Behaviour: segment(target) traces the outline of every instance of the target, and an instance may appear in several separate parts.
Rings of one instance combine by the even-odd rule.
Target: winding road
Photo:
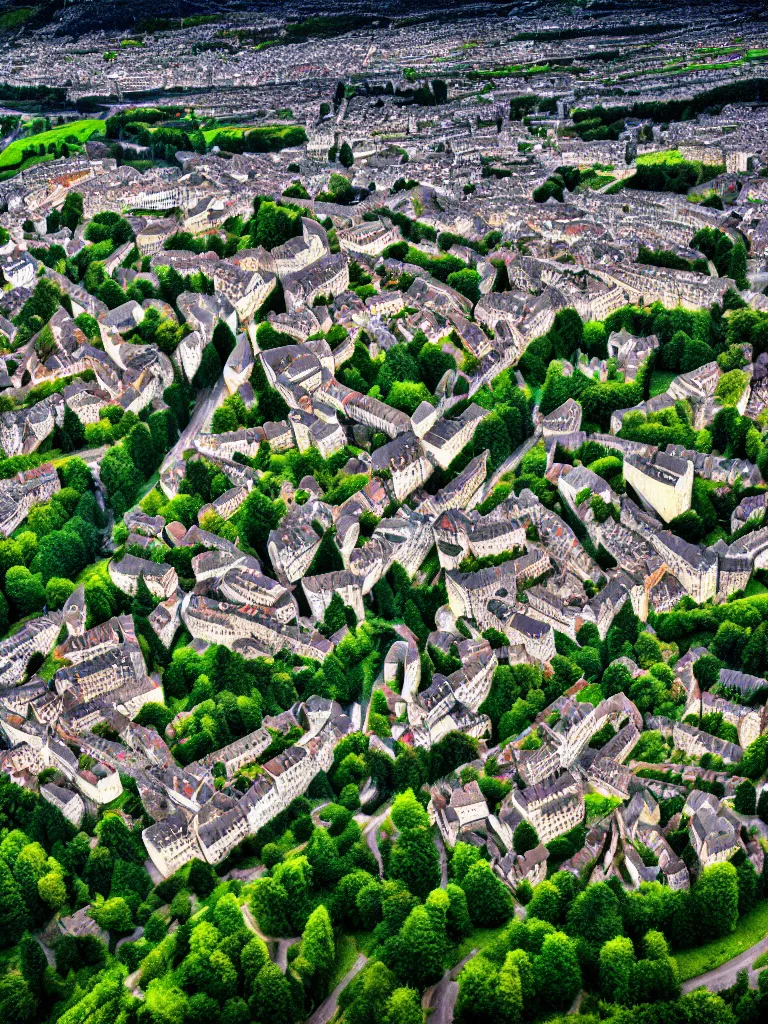
[[[683,982],[681,987],[683,993],[690,992],[703,986],[714,992],[729,988],[736,982],[738,973],[742,970],[747,969],[750,987],[756,988],[759,971],[754,971],[751,966],[757,957],[768,950],[768,935],[757,943],[737,956],[710,971]]]
[[[367,957],[360,953],[352,967],[328,996],[307,1020],[307,1024],[327,1024],[336,1012],[339,995],[349,983],[363,968],[367,962]]]
[[[365,827],[363,831],[368,846],[377,862],[379,870],[379,875],[383,877],[383,862],[380,850],[378,844],[378,830],[379,826],[386,818],[390,811],[390,805],[388,805],[376,815]]]
[[[459,987],[456,979],[467,962],[477,955],[479,949],[473,949],[466,957],[453,967],[446,971],[442,978],[433,988],[426,990],[422,1004],[423,1008],[430,1011],[429,1024],[452,1024]]]

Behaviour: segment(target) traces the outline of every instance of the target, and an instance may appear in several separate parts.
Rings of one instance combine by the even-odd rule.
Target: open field
[[[21,161],[23,152],[31,146],[48,146],[53,143],[59,146],[65,142],[67,138],[74,137],[81,143],[85,142],[95,134],[104,130],[105,121],[93,118],[72,122],[33,136],[19,138],[10,143],[0,155],[0,169],[13,167]]]

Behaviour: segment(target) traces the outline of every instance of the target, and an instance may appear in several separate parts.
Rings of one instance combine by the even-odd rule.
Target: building
[[[624,479],[646,503],[667,523],[690,508],[694,473],[693,463],[658,451],[653,457],[647,458],[637,454],[628,454],[624,460]]]

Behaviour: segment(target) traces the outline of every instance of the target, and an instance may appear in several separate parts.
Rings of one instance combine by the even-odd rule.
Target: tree
[[[462,1024],[484,1024],[488,1021],[495,1020],[498,1014],[498,1005],[497,986],[498,976],[491,963],[483,957],[477,956],[468,961],[458,977],[459,989],[455,1010],[455,1019]]]
[[[0,858],[0,946],[6,947],[14,945],[29,924],[29,915],[18,884],[15,880],[5,859]]]
[[[734,798],[734,809],[739,813],[746,815],[754,815],[756,812],[756,789],[754,783],[749,780],[745,780],[736,787]]]
[[[426,908],[419,905],[412,910],[401,929],[398,938],[398,974],[414,988],[421,990],[439,979],[443,972],[441,951],[442,947]]]
[[[201,362],[192,380],[192,386],[196,389],[208,388],[215,384],[222,372],[222,365],[215,347],[211,345],[204,346]]]
[[[513,839],[514,850],[518,855],[522,855],[538,846],[540,841],[537,831],[531,823],[523,819],[515,829]]]
[[[607,1001],[626,1005],[630,1003],[632,975],[635,964],[634,948],[630,939],[619,936],[603,944],[599,956],[599,978],[600,990]]]
[[[726,935],[734,931],[738,920],[739,889],[736,868],[729,862],[712,864],[704,869],[692,890],[690,899],[691,909],[690,919],[703,940]]]
[[[459,885],[449,883],[446,888],[449,902],[446,920],[446,930],[448,938],[452,941],[457,942],[471,933],[472,926],[465,892]]]
[[[485,861],[478,861],[467,872],[461,884],[466,894],[470,918],[475,926],[492,927],[504,923],[512,914],[514,906],[510,892]]]
[[[623,934],[623,925],[617,896],[607,883],[602,882],[590,886],[576,897],[567,914],[568,930],[570,934],[580,937],[592,943],[601,945],[607,941]]]
[[[401,831],[390,853],[389,874],[392,879],[401,879],[413,894],[423,899],[435,888],[440,886],[440,862],[439,855],[428,829],[424,826],[416,828],[406,828]]]
[[[465,268],[449,274],[446,283],[451,287],[470,300],[473,304],[478,302],[480,297],[480,276],[478,272],[470,268]]]
[[[69,191],[60,212],[60,223],[74,232],[82,220],[83,214],[83,199],[81,194],[77,192]]]
[[[270,961],[269,953],[265,942],[258,936],[253,936],[243,948],[240,957],[240,961],[246,990],[246,994],[250,994],[260,970]]]
[[[584,325],[577,311],[571,307],[557,311],[551,331],[553,339],[556,359],[569,359],[576,349],[582,349],[584,344]]]
[[[540,954],[535,958],[534,965],[535,986],[544,1004],[556,1009],[563,1009],[571,1004],[582,987],[582,979],[580,967],[572,941],[563,932],[553,932],[545,936]]]
[[[219,320],[214,329],[212,337],[212,343],[223,367],[227,359],[234,349],[236,344],[236,339],[234,334],[231,329],[225,321]]]
[[[401,987],[395,990],[387,1001],[383,1020],[384,1024],[424,1024],[424,1014],[417,992],[410,988]]]
[[[745,245],[742,241],[738,241],[731,249],[728,258],[728,276],[735,280],[737,285],[741,290],[749,287],[747,276],[747,254]]]
[[[720,659],[712,655],[706,655],[694,661],[693,670],[694,676],[699,684],[702,691],[711,690],[714,685],[719,681],[719,676],[720,670],[725,667]]]
[[[294,1019],[293,1004],[290,986],[286,978],[276,965],[270,962],[263,966],[255,980],[252,995],[249,1001],[249,1007],[253,1020],[261,1024],[283,1024]]]
[[[29,986],[20,974],[11,972],[0,979],[0,1014],[3,1020],[19,1024],[23,1024],[34,1019],[37,1008],[37,1001]]]
[[[130,907],[123,897],[114,897],[106,900],[97,898],[92,905],[88,913],[96,922],[101,927],[108,931],[121,932],[131,931],[133,927],[133,919]]]
[[[348,142],[344,141],[341,146],[339,152],[339,161],[344,167],[349,168],[354,164],[354,157],[353,152]]]
[[[553,924],[559,923],[562,911],[562,898],[559,890],[551,880],[545,880],[535,887],[533,897],[528,905],[527,912],[528,917],[538,918]]]
[[[524,1008],[521,977],[514,957],[510,951],[507,956],[498,976],[497,996],[499,1007],[499,1016],[503,1024],[517,1024],[522,1018]]]
[[[429,825],[429,818],[427,812],[414,794],[413,789],[409,789],[397,796],[393,804],[390,816],[393,823],[398,830],[411,829]]]
[[[39,574],[33,575],[25,566],[13,566],[6,572],[5,590],[8,597],[16,609],[19,617],[23,617],[42,610],[45,603],[45,591]]]
[[[309,967],[309,975],[308,979],[314,1000],[321,1000],[326,995],[335,960],[335,947],[333,929],[327,909],[324,905],[320,905],[312,912],[302,935],[301,950],[301,958]]]
[[[41,991],[45,972],[48,965],[46,956],[39,942],[27,932],[21,938],[18,948],[20,970],[26,982],[32,987],[33,991]]]

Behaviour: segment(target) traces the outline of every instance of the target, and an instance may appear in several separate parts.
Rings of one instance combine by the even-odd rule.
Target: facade
[[[651,460],[638,455],[629,454],[625,457],[624,464],[625,479],[643,500],[647,502],[661,517],[667,523],[690,508],[694,473],[693,462],[658,452]]]

